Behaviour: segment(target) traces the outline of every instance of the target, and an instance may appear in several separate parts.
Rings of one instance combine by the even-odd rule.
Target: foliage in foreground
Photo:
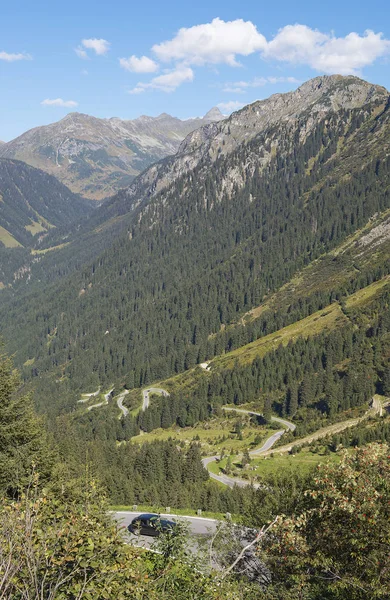
[[[223,600],[297,600],[388,600],[390,587],[390,452],[388,444],[373,444],[345,455],[340,463],[319,466],[314,481],[270,480],[264,488],[248,490],[247,501],[252,498],[251,507],[244,511],[246,521],[257,525],[247,550],[240,550],[242,543],[230,546],[223,540],[226,561],[220,556],[213,561],[222,568],[210,574],[193,559],[192,542],[185,543],[180,539],[168,539],[156,555],[124,543],[121,533],[110,518],[100,490],[91,482],[87,470],[83,478],[74,479],[68,466],[56,464],[56,454],[50,450],[28,398],[16,394],[17,380],[10,361],[0,356],[0,597],[5,600],[100,600]],[[241,532],[232,527],[233,543]],[[39,479],[35,474],[38,468],[44,475]],[[199,464],[194,459],[187,466]],[[303,485],[310,489],[303,495]],[[253,550],[257,545],[257,561]]]
[[[243,598],[233,583],[223,583],[196,570],[191,560],[186,562],[168,553],[151,553],[124,543],[121,532],[108,514],[107,509],[94,485],[89,483],[87,489],[77,498],[70,499],[39,491],[35,485],[18,502],[4,502],[0,512],[0,598],[10,600],[35,600],[42,597],[46,600],[107,599],[124,600],[197,599],[214,600]]]
[[[327,464],[319,466],[312,490],[306,491],[307,503],[306,509],[290,518],[280,518],[276,537],[265,552],[274,575],[276,588],[295,590],[296,598],[346,599],[351,600],[388,599],[390,591],[390,450],[387,445],[374,444],[356,451],[351,455],[345,453],[341,464]]]
[[[33,466],[38,468],[43,479],[49,479],[55,457],[53,452],[48,443],[43,421],[34,414],[33,405],[30,396],[16,393],[20,383],[18,372],[14,369],[11,359],[0,353],[0,494],[4,493],[10,496],[17,496],[21,490],[25,488],[28,483]]]
[[[221,538],[223,551],[217,554],[219,532],[211,539],[207,553],[221,569],[210,573],[194,558],[190,543],[184,537],[160,539],[159,553],[152,553],[124,543],[121,532],[108,514],[100,493],[91,482],[79,482],[78,494],[74,485],[65,486],[58,493],[41,490],[35,484],[17,501],[4,501],[0,513],[0,597],[9,600],[32,600],[38,598],[65,600],[87,599],[144,600],[218,600],[222,599],[263,600],[347,600],[388,599],[390,587],[389,551],[390,547],[390,472],[389,449],[387,445],[374,444],[344,457],[339,465],[327,464],[318,468],[317,475],[306,495],[306,504],[291,517],[279,516],[246,535],[253,535],[246,551],[242,551],[243,543],[229,545],[226,537]],[[232,525],[230,533],[232,541],[237,541],[243,530]]]

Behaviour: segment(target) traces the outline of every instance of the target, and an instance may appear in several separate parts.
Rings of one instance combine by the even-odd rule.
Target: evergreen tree
[[[263,413],[264,419],[266,423],[270,423],[271,422],[272,410],[272,404],[271,397],[267,396],[264,402],[264,409]]]
[[[14,370],[11,359],[4,355],[0,355],[0,492],[12,495],[16,495],[27,486],[31,479],[33,471],[40,475],[43,481],[49,476],[53,461],[53,457],[48,446],[43,421],[34,414],[31,398],[25,395],[18,394],[18,388],[20,383],[18,373]]]
[[[382,380],[382,384],[383,394],[387,396],[390,396],[390,364],[385,367],[385,368],[383,372]]]

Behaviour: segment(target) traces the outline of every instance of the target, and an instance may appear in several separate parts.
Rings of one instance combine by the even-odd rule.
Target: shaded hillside
[[[0,156],[22,160],[53,175],[75,192],[94,200],[103,199],[114,194],[119,188],[127,186],[136,176],[151,164],[170,154],[174,154],[187,134],[207,123],[220,120],[224,117],[215,107],[202,118],[181,120],[164,113],[156,117],[142,116],[134,120],[123,120],[118,118],[102,119],[79,113],[70,113],[59,122],[35,128],[23,134],[14,140],[0,146]]]
[[[389,110],[388,91],[354,78],[336,77],[315,78],[294,92],[246,107],[221,124],[208,126],[195,135],[207,138],[201,143],[188,138],[178,155],[153,167],[93,217],[96,229],[87,231],[88,248],[115,233],[113,245],[77,273],[45,285],[42,291],[33,277],[31,292],[12,292],[1,317],[3,331],[11,351],[16,351],[19,364],[26,363],[25,376],[46,387],[47,397],[60,398],[63,405],[71,406],[78,391],[94,391],[99,385],[126,379],[129,386],[137,386],[178,373],[224,350],[226,341],[218,333],[269,297],[312,261],[339,245],[377,214],[390,208]],[[80,239],[43,257],[37,268],[58,267],[65,256],[82,261]],[[257,337],[286,325],[275,318],[251,334]],[[306,306],[307,314],[320,308],[321,297]],[[20,323],[20,331],[14,337],[12,323]],[[240,345],[239,337],[232,346]],[[150,176],[150,188],[145,180]]]
[[[36,243],[37,238],[48,232],[51,228],[69,224],[73,221],[81,219],[92,212],[92,206],[88,201],[73,193],[55,178],[20,161],[0,159],[0,240],[5,247],[10,248],[20,246],[31,246]]]

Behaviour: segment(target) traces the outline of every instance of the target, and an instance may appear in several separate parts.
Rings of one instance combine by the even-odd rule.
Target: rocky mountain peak
[[[165,120],[170,119],[168,120],[175,119],[177,118],[170,115],[167,113],[164,112],[162,113],[156,117],[156,120]]]
[[[69,113],[58,122],[78,121],[82,121],[89,120],[95,118],[85,113],[74,112],[70,112],[72,113]]]
[[[46,126],[34,128],[8,143],[1,145],[0,157],[22,160],[55,176],[72,190],[92,199],[100,200],[114,194],[119,188],[127,186],[137,175],[151,164],[176,152],[182,140],[195,129],[209,123],[213,118],[181,120],[166,113],[153,117],[143,116],[133,120],[124,120],[117,117],[106,119],[102,119],[78,112],[71,112],[59,121]],[[216,121],[220,118],[216,113]]]
[[[386,102],[389,97],[389,93],[384,87],[372,84],[353,76],[330,75],[317,77],[301,85],[297,90],[287,93],[275,94],[264,100],[257,101],[235,112],[228,118],[210,127],[203,128],[188,135],[179,148],[179,153],[193,152],[197,148],[204,143],[205,139],[213,138],[214,151],[224,140],[223,148],[219,151],[227,153],[233,150],[237,144],[248,140],[280,122],[293,121],[306,115],[308,127],[307,131],[314,125],[314,121],[326,113],[330,113],[343,109],[352,109],[359,108],[370,102]],[[312,115],[309,119],[308,110]]]
[[[254,102],[233,113],[222,121],[212,122],[197,129],[188,135],[181,144],[175,158],[167,165],[153,165],[143,176],[134,189],[129,188],[128,193],[131,198],[138,193],[139,185],[146,184],[149,196],[155,194],[168,186],[178,177],[202,164],[209,170],[211,164],[219,158],[232,153],[240,146],[247,145],[255,138],[259,141],[260,160],[253,159],[253,164],[258,163],[260,169],[266,168],[281,149],[285,140],[290,140],[291,145],[302,144],[318,126],[320,122],[325,122],[332,117],[335,122],[340,118],[340,126],[344,127],[349,118],[345,111],[360,110],[360,118],[364,119],[385,109],[389,101],[389,92],[383,87],[372,84],[353,76],[332,75],[317,77],[303,84],[295,91],[273,95],[267,99]],[[240,180],[236,170],[226,174],[226,189],[231,190]],[[344,110],[344,117],[336,116]]]
[[[216,107],[211,108],[204,116],[203,118],[204,120],[213,121],[219,121],[225,119],[226,117],[227,116],[223,115],[219,108],[215,106]]]

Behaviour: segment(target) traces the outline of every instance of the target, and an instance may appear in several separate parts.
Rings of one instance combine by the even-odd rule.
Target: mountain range
[[[191,369],[201,362],[254,341],[319,310],[376,278],[386,277],[389,269],[388,255],[390,194],[390,103],[388,90],[353,77],[329,76],[312,79],[293,92],[253,103],[220,122],[207,124],[186,136],[174,156],[167,157],[146,169],[126,188],[71,227],[65,225],[49,232],[41,242],[42,252],[23,264],[18,276],[3,282],[0,323],[9,350],[13,352],[27,382],[40,390],[47,411],[75,410],[77,394],[110,385],[137,387]],[[328,273],[326,287],[314,267],[325,257]],[[303,273],[317,273],[314,277],[301,286]]]
[[[45,126],[36,127],[7,143],[0,144],[0,157],[21,160],[56,177],[73,191],[93,200],[100,200],[112,195],[120,188],[126,186],[142,171],[151,164],[170,154],[174,154],[187,134],[204,125],[224,118],[216,106],[203,117],[181,120],[164,113],[156,117],[142,116],[134,120],[125,120],[117,118],[102,119],[79,113],[71,113],[58,122]]]

